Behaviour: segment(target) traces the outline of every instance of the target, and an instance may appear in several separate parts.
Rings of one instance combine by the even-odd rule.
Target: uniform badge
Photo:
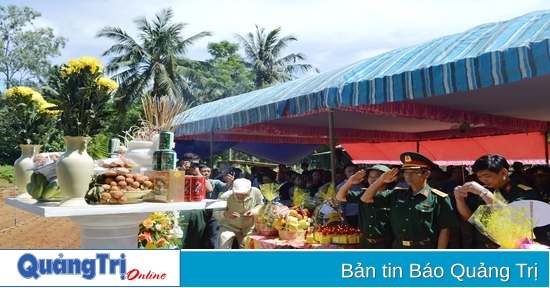
[[[412,158],[408,155],[407,154],[404,158],[405,162],[411,162],[412,160]]]
[[[510,192],[512,188],[511,184],[507,184],[505,188],[506,193],[507,192]]]
[[[396,201],[399,203],[403,203],[406,202],[402,199],[397,199]]]
[[[423,192],[423,195],[426,197],[428,197],[429,192],[427,192],[429,191],[425,189]]]

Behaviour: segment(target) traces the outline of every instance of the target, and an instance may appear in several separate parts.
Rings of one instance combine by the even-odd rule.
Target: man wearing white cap
[[[241,248],[244,246],[243,239],[254,231],[254,217],[257,213],[263,204],[263,195],[259,189],[251,186],[251,181],[244,178],[240,178],[233,181],[233,188],[221,195],[218,199],[227,201],[227,207],[224,209],[217,209],[213,212],[213,216],[220,221],[218,225],[218,234],[219,242],[218,249],[231,249],[233,238],[237,240]]]

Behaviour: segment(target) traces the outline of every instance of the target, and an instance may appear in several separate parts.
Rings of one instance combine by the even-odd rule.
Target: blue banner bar
[[[349,250],[294,250],[290,251],[270,250],[189,251],[182,250],[181,255],[181,287],[188,287],[549,287],[549,252],[533,250],[442,251],[428,250],[403,251]]]

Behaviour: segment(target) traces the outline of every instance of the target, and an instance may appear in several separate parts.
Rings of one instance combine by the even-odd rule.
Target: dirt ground
[[[36,249],[45,248],[80,248],[80,232],[77,225],[71,222],[68,218],[64,217],[44,218],[4,204],[4,198],[11,197],[16,195],[14,185],[0,179],[0,248],[17,248],[21,249],[28,248]]]

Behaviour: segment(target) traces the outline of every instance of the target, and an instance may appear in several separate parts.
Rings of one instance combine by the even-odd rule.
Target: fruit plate
[[[144,190],[142,191],[136,191],[128,192],[124,192],[124,196],[127,198],[127,202],[124,204],[132,204],[141,203],[143,202],[141,198],[146,195],[150,193],[153,190]]]
[[[61,202],[62,198],[46,198],[48,199],[42,198],[37,198],[39,199],[35,199],[39,202]]]

